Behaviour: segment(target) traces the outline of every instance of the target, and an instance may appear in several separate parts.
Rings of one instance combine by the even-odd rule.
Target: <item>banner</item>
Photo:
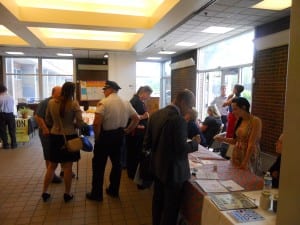
[[[16,138],[18,143],[21,142],[29,142],[30,138],[29,139],[28,129],[29,131],[28,124],[28,119],[18,118],[16,118]]]

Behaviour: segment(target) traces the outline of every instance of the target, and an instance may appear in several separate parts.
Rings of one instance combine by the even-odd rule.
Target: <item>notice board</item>
[[[104,87],[105,83],[105,81],[80,81],[80,101],[93,101],[97,100],[98,101],[104,98],[104,96],[102,88]]]

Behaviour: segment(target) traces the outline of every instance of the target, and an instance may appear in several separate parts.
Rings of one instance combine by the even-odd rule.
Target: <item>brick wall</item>
[[[287,69],[288,51],[288,45],[279,47],[262,50],[255,52],[254,63],[254,75],[255,81],[253,85],[253,90],[252,113],[262,119],[263,126],[261,144],[262,151],[272,153],[276,152],[274,144],[278,138],[283,129],[284,113],[286,82]]]
[[[172,57],[171,63],[173,63],[190,58],[194,59],[196,65],[183,68],[177,69],[171,71],[171,100],[173,100],[178,92],[182,90],[187,88],[188,89],[195,93],[196,91],[196,76],[197,54],[197,50],[192,50],[190,51],[178,56]]]

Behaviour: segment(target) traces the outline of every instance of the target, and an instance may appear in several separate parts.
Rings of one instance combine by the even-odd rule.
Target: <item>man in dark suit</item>
[[[187,141],[187,124],[183,116],[183,115],[195,105],[195,97],[193,93],[187,89],[178,93],[173,103],[162,109],[156,112],[150,117],[144,141],[144,150],[152,150],[152,163],[154,175],[154,189],[152,207],[152,221],[153,225],[176,225],[180,205],[183,185],[190,177],[190,171],[188,159],[188,153],[190,152],[197,151],[200,140],[200,136],[195,136],[191,141]]]

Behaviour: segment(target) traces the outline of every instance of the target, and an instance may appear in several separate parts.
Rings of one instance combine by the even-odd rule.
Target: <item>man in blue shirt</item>
[[[12,97],[7,94],[7,87],[1,84],[0,87],[0,137],[3,143],[3,148],[8,150],[11,146],[12,149],[17,148],[16,133],[16,127],[14,111],[14,101],[13,97]],[[11,145],[9,147],[7,132],[6,133],[7,127],[10,137],[11,141]]]

